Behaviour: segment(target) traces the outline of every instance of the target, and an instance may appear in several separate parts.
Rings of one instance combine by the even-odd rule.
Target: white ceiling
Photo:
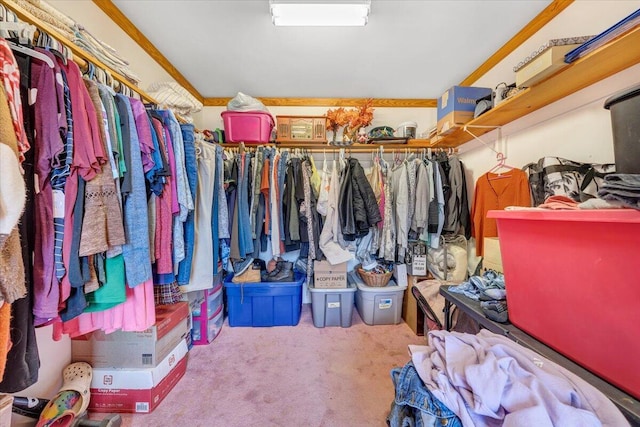
[[[364,98],[436,98],[449,87],[459,83],[501,47],[549,4],[552,0],[373,0],[368,25],[364,27],[276,27],[271,23],[268,0],[168,0],[157,2],[122,0],[113,0],[116,5],[204,97],[232,97],[239,91],[258,97]]]

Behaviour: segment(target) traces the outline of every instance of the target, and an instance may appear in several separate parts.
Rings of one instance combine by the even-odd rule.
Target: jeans
[[[193,200],[196,200],[197,186],[198,177],[197,174],[197,167],[195,151],[194,128],[193,124],[182,124],[181,127],[184,144],[185,162],[185,166],[190,190]],[[180,263],[178,268],[177,281],[179,285],[187,285],[190,277],[195,235],[194,215],[195,210],[188,213],[184,226],[185,257]]]
[[[454,427],[463,427],[460,419],[447,407],[432,395],[420,378],[411,360],[402,368],[395,368],[390,371],[395,390],[395,399],[391,406],[391,410],[387,418],[387,422],[390,427],[410,426],[425,427],[445,426]]]

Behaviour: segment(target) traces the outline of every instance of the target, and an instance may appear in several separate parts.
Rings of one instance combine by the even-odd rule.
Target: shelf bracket
[[[502,142],[502,131],[501,133],[502,126],[496,125],[464,125],[463,131],[471,135],[472,137],[497,154],[504,155],[502,152],[495,149],[489,144],[469,130],[469,127],[475,128],[494,129],[498,129],[498,135],[497,142]]]

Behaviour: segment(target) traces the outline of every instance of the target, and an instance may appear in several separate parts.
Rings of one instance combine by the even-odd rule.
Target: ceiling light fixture
[[[371,5],[371,0],[270,0],[270,8],[273,24],[277,26],[363,26],[367,24]]]

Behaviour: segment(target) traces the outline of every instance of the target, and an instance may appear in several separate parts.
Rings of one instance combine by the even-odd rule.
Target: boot
[[[293,263],[286,261],[278,261],[276,268],[272,273],[268,274],[265,281],[270,282],[278,282],[293,281],[294,276],[293,271]]]

